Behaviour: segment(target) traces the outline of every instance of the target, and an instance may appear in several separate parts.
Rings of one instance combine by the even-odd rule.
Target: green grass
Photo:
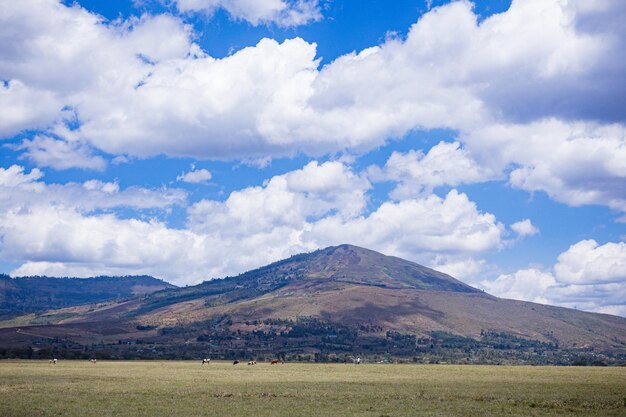
[[[270,365],[266,363],[250,366],[219,362],[203,367],[199,361],[133,361],[129,362],[101,361],[94,365],[86,361],[61,361],[55,366],[42,361],[0,361],[0,416],[99,416],[299,416],[626,416],[626,368],[462,366],[440,365],[392,365],[300,364]]]

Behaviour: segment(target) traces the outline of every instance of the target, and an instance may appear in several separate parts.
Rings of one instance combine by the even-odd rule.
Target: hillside
[[[9,318],[24,314],[41,312],[52,309],[56,309],[101,302],[118,300],[152,293],[167,288],[174,288],[174,286],[163,281],[149,276],[136,276],[114,277],[103,276],[91,278],[54,278],[42,276],[12,278],[6,275],[0,274],[0,318]]]
[[[380,357],[387,355],[435,360],[495,363],[576,363],[580,361],[611,363],[626,361],[626,318],[493,297],[444,274],[408,261],[349,245],[342,245],[295,256],[240,275],[183,288],[171,288],[119,302],[89,307],[79,307],[45,312],[45,326],[33,326],[42,321],[42,316],[17,318],[13,323],[0,323],[0,340],[12,348],[37,345],[41,350],[58,348],[58,337],[75,344],[75,348],[66,347],[65,355],[87,355],[90,349],[114,357],[196,358],[205,355],[230,358],[280,355],[293,358],[328,358],[333,355],[365,354]],[[97,348],[92,346],[95,340],[102,344]]]
[[[350,245],[343,245],[323,249],[310,253],[300,254],[236,276],[222,279],[207,281],[199,285],[162,291],[147,298],[133,314],[142,315],[151,311],[193,300],[201,300],[205,306],[217,306],[256,298],[279,290],[284,287],[306,292],[329,288],[338,288],[348,286],[356,286],[386,288],[392,290],[422,290],[469,293],[481,293],[481,291],[465,284],[448,275],[402,259],[383,255],[377,252]]]

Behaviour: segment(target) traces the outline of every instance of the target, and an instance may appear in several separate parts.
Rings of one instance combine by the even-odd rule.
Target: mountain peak
[[[409,261],[391,256],[387,256],[372,250],[348,244],[336,245],[308,253],[296,255],[289,258],[243,274],[237,278],[244,281],[251,280],[262,286],[266,286],[268,282],[316,281],[329,282],[329,281],[360,285],[388,288],[408,288],[433,291],[472,292],[482,292],[465,284],[448,275]]]

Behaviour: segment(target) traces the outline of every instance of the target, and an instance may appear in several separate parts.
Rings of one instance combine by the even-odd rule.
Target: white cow
[[[210,358],[206,358],[202,360],[202,365],[206,365],[204,364],[210,365]]]
[[[49,362],[51,364],[57,364],[57,360],[55,357],[54,359],[50,359]]]

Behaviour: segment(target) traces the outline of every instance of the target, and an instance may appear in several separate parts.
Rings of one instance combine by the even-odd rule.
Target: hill
[[[626,360],[626,318],[493,297],[442,273],[411,262],[350,245],[341,245],[295,256],[237,276],[208,281],[195,286],[167,289],[144,296],[90,308],[78,307],[44,313],[50,325],[34,326],[32,317],[10,324],[0,324],[0,338],[8,346],[17,348],[39,343],[37,349],[57,349],[59,336],[68,342],[65,355],[87,355],[92,348],[100,355],[129,358],[194,358],[208,355],[225,358],[281,355],[290,358],[328,360],[358,354],[378,357],[410,357],[416,360],[497,363],[615,363]],[[102,345],[93,348],[94,339]]]
[[[63,308],[86,304],[98,303],[123,299],[152,293],[167,288],[174,288],[174,286],[161,280],[148,276],[134,276],[116,277],[102,276],[91,278],[55,278],[40,276],[12,278],[6,275],[0,274],[0,318],[6,319],[24,314],[42,312],[47,310]]]

